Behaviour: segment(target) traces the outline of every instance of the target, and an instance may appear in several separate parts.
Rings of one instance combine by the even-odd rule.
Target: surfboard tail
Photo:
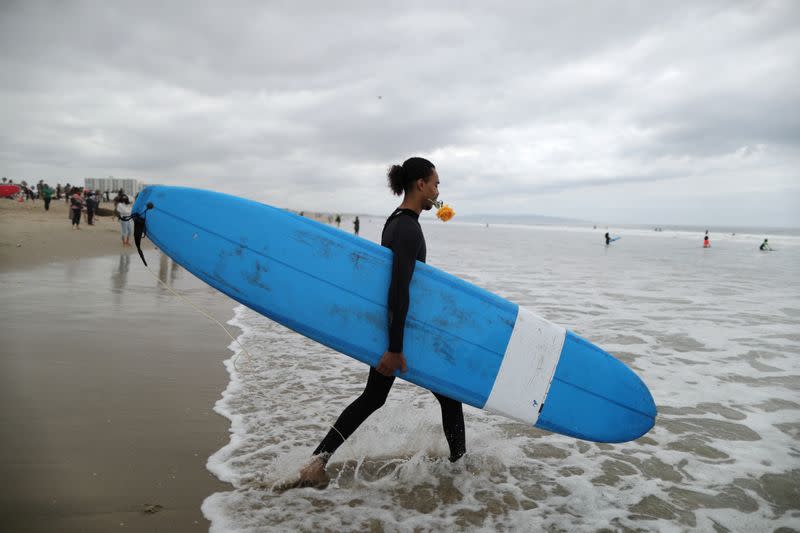
[[[657,413],[655,402],[649,390],[640,377],[623,363],[593,344],[567,330],[563,349],[542,412],[537,421],[536,427],[582,439],[598,442],[618,443],[634,440],[644,435],[654,426]]]

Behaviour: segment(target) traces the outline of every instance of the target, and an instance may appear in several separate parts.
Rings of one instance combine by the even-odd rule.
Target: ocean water
[[[230,442],[208,459],[208,469],[234,489],[208,496],[201,509],[217,531],[800,531],[800,236],[771,238],[775,253],[757,251],[762,235],[711,235],[712,249],[702,249],[702,234],[673,231],[620,230],[621,239],[606,248],[601,229],[443,223],[424,221],[429,263],[517,302],[595,342],[631,366],[650,387],[660,412],[653,431],[634,442],[612,445],[591,443],[545,432],[465,406],[468,454],[456,464],[449,463],[437,403],[431,393],[398,379],[386,403],[334,454],[328,467],[333,480],[327,489],[300,489],[279,493],[272,486],[294,476],[346,405],[361,392],[366,380],[367,366],[321,346],[245,308],[236,307],[231,323],[241,328],[240,342],[250,350],[250,358],[233,343],[227,365],[231,380],[214,410],[231,420]],[[383,220],[362,219],[362,236],[377,242]]]

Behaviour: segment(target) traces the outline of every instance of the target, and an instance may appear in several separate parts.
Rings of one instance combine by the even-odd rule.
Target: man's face
[[[425,199],[423,203],[423,210],[430,210],[433,206],[433,201],[438,199],[439,193],[438,187],[440,182],[437,170],[434,168],[427,182],[423,180],[419,180],[422,184],[422,192]]]

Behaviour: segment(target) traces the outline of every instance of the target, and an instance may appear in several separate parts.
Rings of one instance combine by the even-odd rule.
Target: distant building
[[[119,189],[123,189],[127,195],[134,196],[144,188],[144,184],[135,179],[129,179],[115,178],[111,176],[107,178],[85,178],[85,188],[92,190],[100,190],[101,192],[110,191],[116,193]]]

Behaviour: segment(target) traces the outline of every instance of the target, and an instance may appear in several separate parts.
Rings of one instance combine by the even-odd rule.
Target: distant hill
[[[591,223],[583,220],[554,217],[531,214],[530,215],[518,214],[497,215],[495,214],[470,214],[457,216],[457,220],[464,222],[499,224],[538,225],[586,225]]]

